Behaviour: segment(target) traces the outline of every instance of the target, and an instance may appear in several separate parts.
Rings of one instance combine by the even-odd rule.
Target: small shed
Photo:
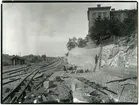
[[[25,60],[21,57],[17,56],[15,56],[10,60],[12,61],[12,65],[20,65],[25,64]]]

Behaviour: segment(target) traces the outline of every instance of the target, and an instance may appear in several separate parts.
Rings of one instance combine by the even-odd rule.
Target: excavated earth
[[[135,85],[129,85],[126,83],[133,83],[136,81],[134,80],[129,80],[121,82],[106,83],[109,82],[109,81],[123,79],[121,78],[112,76],[105,72],[100,72],[98,71],[94,74],[93,72],[81,73],[68,73],[64,71],[57,71],[59,72],[55,72],[50,78],[45,81],[44,81],[43,85],[40,89],[36,90],[32,94],[29,99],[32,99],[32,102],[31,100],[24,102],[27,103],[34,103],[34,99],[35,101],[37,98],[37,103],[59,103],[57,102],[64,103],[105,103],[124,102],[137,102],[137,86]]]

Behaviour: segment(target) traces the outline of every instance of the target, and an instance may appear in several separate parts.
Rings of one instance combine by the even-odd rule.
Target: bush
[[[129,17],[127,18],[123,21],[124,27],[125,36],[129,36],[134,35],[136,34],[132,34],[134,31],[135,33],[135,31],[137,27],[137,18],[138,20],[137,15],[137,10],[132,10],[134,11],[128,11],[127,16]]]
[[[2,64],[4,66],[8,66],[12,64],[8,61],[3,61]]]
[[[37,63],[43,61],[42,57],[41,57],[38,55],[35,56],[34,54],[34,56],[30,62],[33,63]]]
[[[67,47],[69,51],[74,48],[79,44],[77,44],[77,40],[74,36],[71,40],[70,38],[67,44]]]
[[[84,39],[80,38],[78,38],[78,39],[74,37],[70,39],[69,40],[67,44],[67,48],[69,51],[74,48],[78,46],[79,47],[85,47],[87,44],[87,38]]]
[[[85,47],[87,43],[87,41],[81,38],[78,38],[78,47]]]
[[[122,32],[123,26],[122,22],[121,22],[117,19],[113,19],[109,20],[108,18],[101,19],[97,18],[94,23],[93,27],[90,28],[91,36],[92,40],[97,40],[97,44],[100,44],[101,41],[112,37],[113,35],[117,36],[121,36],[123,35]]]
[[[68,56],[69,54],[69,52],[64,55]]]

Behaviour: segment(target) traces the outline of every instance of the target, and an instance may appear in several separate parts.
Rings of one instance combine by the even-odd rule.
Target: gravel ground
[[[19,68],[28,66],[26,65],[13,65],[9,66],[3,66],[3,71],[8,71]]]
[[[121,78],[114,76],[116,77],[109,75],[111,74],[107,74],[101,71],[98,71],[94,73],[93,72],[91,73],[86,73],[72,74],[69,76],[74,77],[83,77],[93,82],[95,82],[102,85],[103,86],[107,86],[108,88],[108,89],[112,90],[118,94],[116,95],[109,93],[112,97],[117,99],[118,98],[120,102],[137,102],[137,93],[136,95],[137,91],[137,87],[135,85],[126,85],[124,90],[120,98],[119,97],[120,93],[121,95],[121,91],[122,89],[121,84],[131,83],[132,84],[132,82],[130,81],[119,83],[120,82],[109,83],[111,84],[106,84],[106,82],[114,80],[122,79]],[[136,82],[137,81],[133,80],[131,81]]]

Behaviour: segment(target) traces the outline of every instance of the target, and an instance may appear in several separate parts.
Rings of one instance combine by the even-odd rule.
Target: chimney
[[[97,4],[97,7],[101,7],[101,4]]]

